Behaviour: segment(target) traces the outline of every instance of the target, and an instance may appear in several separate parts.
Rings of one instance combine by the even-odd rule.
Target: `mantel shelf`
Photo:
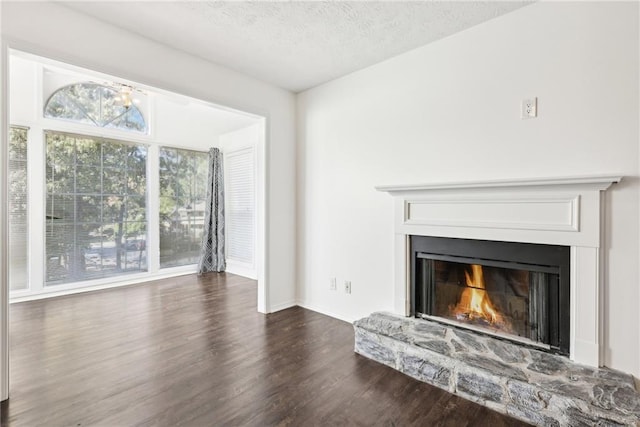
[[[567,186],[587,186],[594,189],[601,190],[606,190],[609,186],[622,180],[622,175],[593,175],[589,176],[520,179],[500,180],[477,181],[469,182],[451,182],[403,185],[383,185],[374,187],[378,191],[392,193],[399,193],[440,190],[491,189],[522,187],[544,187]]]

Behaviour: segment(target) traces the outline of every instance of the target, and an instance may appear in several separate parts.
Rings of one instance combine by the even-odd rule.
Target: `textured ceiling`
[[[402,1],[368,2],[364,1],[250,2],[193,1],[143,2],[93,1],[89,2],[63,2],[69,7],[159,42],[295,92],[307,89],[447,36],[527,5],[531,1],[420,1],[408,2]]]

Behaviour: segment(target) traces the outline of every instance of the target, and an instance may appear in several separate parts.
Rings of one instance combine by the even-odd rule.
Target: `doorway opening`
[[[161,89],[16,50],[8,49],[8,83],[9,93],[7,125],[8,178],[9,184],[7,215],[10,230],[8,243],[9,301],[17,302],[127,285],[196,273],[203,218],[208,148],[218,147],[231,168],[225,173],[225,201],[228,217],[225,230],[228,272],[257,280],[258,311],[267,312],[264,260],[265,254],[266,118]]]

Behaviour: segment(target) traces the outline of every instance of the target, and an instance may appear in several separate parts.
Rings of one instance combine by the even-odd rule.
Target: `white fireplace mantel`
[[[409,315],[409,271],[408,242],[411,235],[562,245],[571,247],[570,295],[571,325],[570,358],[576,362],[592,366],[600,366],[602,358],[602,304],[603,258],[601,254],[601,242],[604,230],[604,190],[623,179],[618,174],[576,177],[445,183],[409,185],[377,186],[376,190],[390,193],[395,198],[394,229],[395,234],[394,263],[394,309],[397,314]]]

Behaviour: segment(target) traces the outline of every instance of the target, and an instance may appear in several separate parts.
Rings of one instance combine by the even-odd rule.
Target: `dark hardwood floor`
[[[524,424],[416,380],[353,353],[353,329],[350,324],[298,307],[265,316],[256,312],[256,285],[253,281],[229,274],[203,276],[186,276],[127,287],[11,305],[11,397],[2,407],[3,426],[175,426],[179,425],[202,426],[336,425],[349,426],[519,426]]]

